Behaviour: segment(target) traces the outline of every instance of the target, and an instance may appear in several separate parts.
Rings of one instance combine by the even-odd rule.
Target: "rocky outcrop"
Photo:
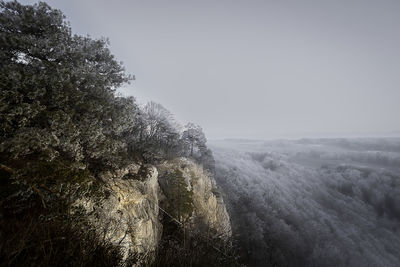
[[[148,265],[154,258],[162,232],[162,227],[159,217],[159,200],[163,195],[159,186],[159,179],[163,178],[157,174],[179,169],[184,176],[188,190],[193,192],[193,211],[187,226],[197,230],[203,225],[215,230],[221,237],[231,237],[231,230],[229,217],[222,198],[219,194],[214,180],[210,174],[199,165],[185,158],[179,158],[157,166],[142,166],[134,164],[118,171],[101,173],[100,177],[105,183],[106,196],[96,201],[92,198],[87,198],[76,201],[75,205],[84,209],[93,226],[103,237],[114,245],[120,246],[125,260],[129,261],[131,257],[137,259],[136,266]]]
[[[212,176],[208,171],[204,170],[202,166],[186,158],[181,158],[166,162],[158,167],[160,172],[173,171],[174,169],[178,169],[182,172],[187,184],[187,189],[193,191],[193,207],[194,205],[193,213],[190,219],[190,227],[195,228],[200,228],[202,224],[214,230],[223,237],[231,237],[231,230],[230,219],[228,214],[222,197],[220,194],[215,181]]]
[[[107,172],[99,175],[106,184],[106,190],[110,193],[97,204],[91,199],[80,200],[77,204],[85,208],[90,220],[98,232],[102,234],[104,238],[113,244],[121,247],[123,255],[125,261],[130,259],[130,257],[138,259],[137,265],[144,265],[148,262],[151,262],[154,257],[162,231],[162,226],[159,221],[158,216],[159,210],[158,205],[160,192],[157,178],[158,176],[157,169],[151,166],[143,167],[133,164],[126,168],[113,172]]]

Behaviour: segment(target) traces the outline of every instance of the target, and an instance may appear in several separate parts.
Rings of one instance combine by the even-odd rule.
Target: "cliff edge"
[[[222,198],[218,193],[216,184],[210,173],[194,162],[186,158],[178,158],[156,166],[132,164],[125,168],[112,172],[104,172],[100,176],[105,183],[106,194],[101,200],[96,202],[93,198],[87,198],[76,201],[75,206],[83,208],[93,226],[105,239],[121,249],[124,261],[129,265],[146,266],[150,265],[155,259],[160,239],[163,233],[162,217],[166,216],[176,219],[179,223],[184,222],[188,232],[193,231],[200,231],[205,227],[213,230],[219,237],[228,238],[232,235],[229,216]],[[166,198],[166,190],[176,190],[176,184],[165,184],[165,178],[167,173],[176,173],[178,170],[184,180],[184,189],[191,195],[191,212],[185,216],[178,216],[174,209],[168,213],[168,208],[161,209],[160,205],[175,208],[176,200]],[[176,176],[171,179],[178,179]]]

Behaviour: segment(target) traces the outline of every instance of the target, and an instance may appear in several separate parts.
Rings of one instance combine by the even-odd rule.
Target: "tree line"
[[[189,123],[184,127],[180,127],[171,113],[160,104],[151,102],[142,107],[138,105],[134,97],[124,97],[115,93],[118,87],[133,80],[134,77],[126,74],[122,64],[115,59],[108,48],[109,44],[107,39],[94,39],[73,34],[61,11],[52,9],[45,2],[30,6],[25,6],[15,2],[1,2],[0,28],[1,32],[0,69],[1,102],[0,113],[0,151],[3,159],[17,159],[35,157],[50,161],[60,157],[73,161],[86,163],[93,170],[100,167],[118,167],[130,160],[139,158],[150,163],[178,156],[189,156],[200,161],[210,161],[211,153],[206,144],[206,138],[200,126]]]

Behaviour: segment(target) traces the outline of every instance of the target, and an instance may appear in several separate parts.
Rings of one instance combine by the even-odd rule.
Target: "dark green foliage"
[[[112,166],[116,164],[118,155],[123,151],[123,143],[117,141],[131,125],[130,121],[131,113],[134,114],[136,106],[128,99],[121,99],[114,96],[114,89],[131,78],[125,75],[123,68],[114,58],[107,47],[107,40],[94,40],[88,37],[73,35],[61,12],[51,8],[43,2],[33,6],[25,6],[15,2],[1,3],[0,24],[0,83],[1,89],[0,94],[1,104],[0,113],[1,151],[7,151],[15,158],[37,153],[49,160],[61,155],[77,161],[84,160],[91,163],[99,163]]]
[[[174,217],[179,219],[183,223],[187,218],[191,216],[194,207],[193,204],[193,192],[187,188],[187,184],[181,170],[176,169],[171,173],[165,173],[164,175],[160,175],[159,182],[165,196],[166,196],[166,200],[162,205],[164,209]]]

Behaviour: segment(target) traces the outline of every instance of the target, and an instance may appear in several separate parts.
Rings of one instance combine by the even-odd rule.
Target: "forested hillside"
[[[400,138],[360,138],[358,139],[312,139],[267,141],[233,140],[217,141],[211,142],[216,161],[216,173],[217,181],[224,190],[232,221],[233,233],[237,235],[242,251],[242,259],[251,266],[379,266],[399,266],[400,262],[400,181]]]

